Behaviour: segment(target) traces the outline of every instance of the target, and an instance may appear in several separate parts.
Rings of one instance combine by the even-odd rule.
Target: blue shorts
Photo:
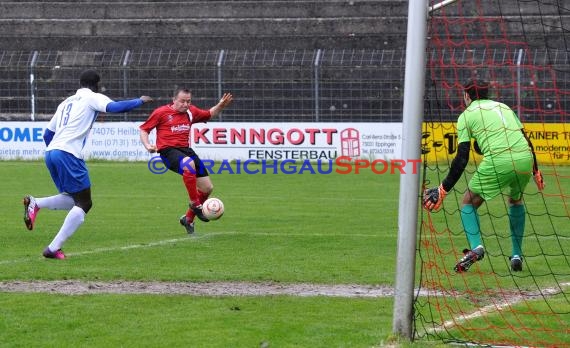
[[[91,184],[87,168],[84,161],[67,152],[59,150],[50,150],[45,153],[45,162],[53,181],[60,193],[66,193],[73,194],[81,191],[90,188]]]

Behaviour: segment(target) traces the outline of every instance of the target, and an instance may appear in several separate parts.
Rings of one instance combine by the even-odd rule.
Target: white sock
[[[39,208],[45,208],[53,210],[70,210],[74,205],[74,201],[72,197],[68,195],[62,194],[57,195],[48,197],[39,198],[35,198],[36,203]]]
[[[51,251],[54,252],[62,248],[63,245],[68,238],[72,236],[79,227],[84,221],[85,215],[86,215],[82,208],[75,206],[68,213],[60,230],[55,237],[49,246],[48,246]]]

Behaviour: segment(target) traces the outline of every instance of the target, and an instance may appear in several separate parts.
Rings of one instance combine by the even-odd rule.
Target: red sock
[[[198,193],[198,197],[200,204],[204,203],[207,198],[208,200],[209,194],[201,191],[197,191]],[[194,221],[195,215],[192,209],[188,209],[186,213],[186,217],[187,221],[192,222]]]
[[[200,204],[200,198],[198,193],[196,184],[197,180],[196,179],[196,175],[187,170],[185,170],[182,176],[183,176],[183,181],[188,193],[190,201],[193,204]]]
[[[210,194],[209,193],[201,192],[203,191],[198,191],[199,200],[201,204],[205,202],[208,198]]]
[[[194,221],[195,215],[192,210],[192,209],[189,208],[186,213],[186,220],[191,223],[192,222]]]

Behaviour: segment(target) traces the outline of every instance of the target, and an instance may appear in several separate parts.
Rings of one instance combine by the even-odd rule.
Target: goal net
[[[463,255],[462,250],[469,247],[460,214],[463,198],[469,180],[483,158],[471,150],[469,163],[463,175],[437,212],[422,210],[418,251],[418,281],[420,290],[414,302],[414,324],[416,338],[490,346],[570,347],[570,2],[562,0],[460,0],[438,8],[437,2],[430,2],[431,9],[428,21],[427,70],[422,149],[424,171],[422,179],[424,187],[435,187],[444,179],[457,150],[456,120],[464,109],[462,84],[469,78],[478,77],[490,82],[490,98],[507,104],[517,113],[534,145],[537,159],[547,187],[540,193],[532,179],[524,192],[525,214],[525,231],[522,244],[523,270],[515,272],[511,268],[512,244],[507,191],[478,208],[479,224],[486,253],[484,258],[476,263],[466,272],[456,273],[453,267]]]

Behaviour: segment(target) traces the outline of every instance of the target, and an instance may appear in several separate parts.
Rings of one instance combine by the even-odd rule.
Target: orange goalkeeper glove
[[[447,194],[442,185],[434,188],[424,190],[423,201],[423,205],[426,209],[430,211],[439,209],[443,201]]]
[[[539,191],[543,191],[545,187],[545,185],[541,171],[537,169],[533,173],[533,178],[536,184]]]

